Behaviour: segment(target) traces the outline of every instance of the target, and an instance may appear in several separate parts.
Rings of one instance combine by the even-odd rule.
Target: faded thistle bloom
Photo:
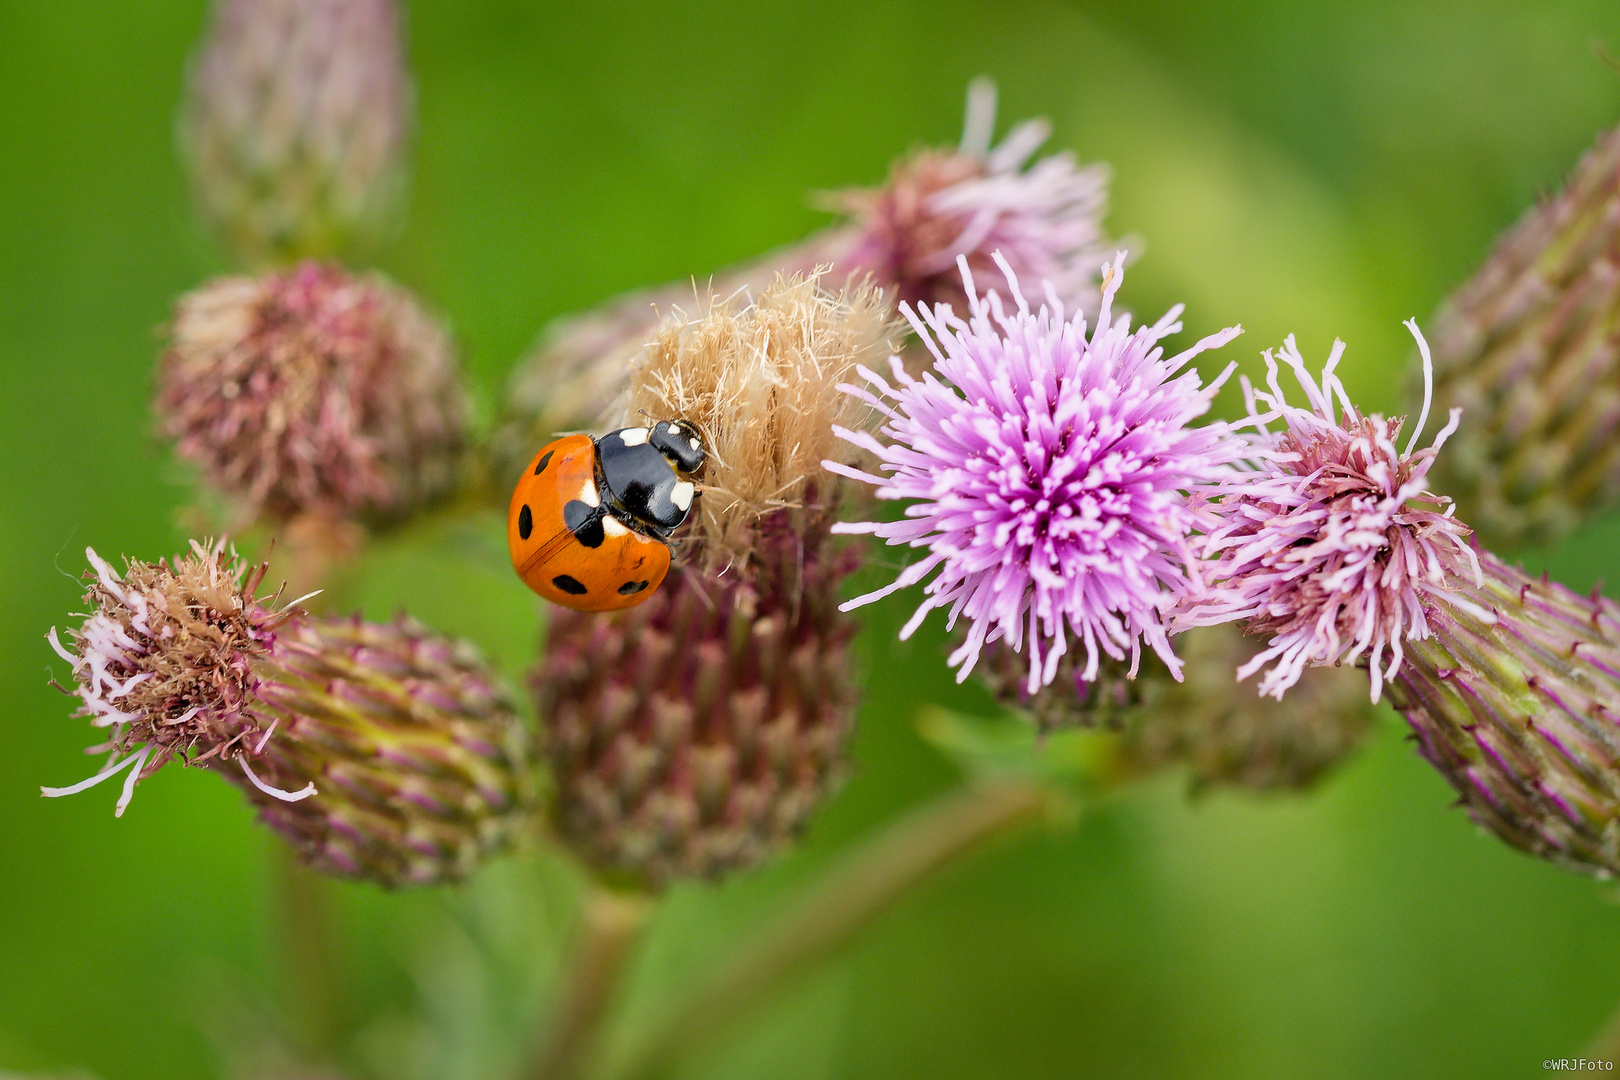
[[[1561,193],[1532,209],[1498,243],[1483,267],[1439,309],[1434,321],[1436,397],[1443,405],[1463,408],[1463,422],[1435,474],[1442,489],[1455,496],[1464,515],[1487,542],[1513,545],[1553,540],[1620,495],[1620,129],[1605,133],[1583,158]]]
[[[1319,384],[1310,376],[1291,335],[1277,356],[1267,350],[1267,390],[1245,386],[1258,425],[1281,421],[1284,427],[1261,456],[1261,467],[1244,491],[1222,491],[1221,523],[1199,541],[1213,589],[1188,600],[1177,621],[1184,627],[1242,620],[1249,634],[1267,637],[1267,646],[1238,670],[1240,679],[1265,668],[1259,692],[1280,698],[1308,666],[1367,663],[1374,702],[1381,696],[1382,685],[1399,671],[1407,642],[1428,636],[1426,596],[1453,588],[1459,563],[1478,576],[1466,526],[1453,518],[1449,501],[1426,490],[1429,467],[1460,419],[1456,410],[1428,448],[1415,449],[1428,415],[1428,399],[1403,449],[1397,446],[1405,421],[1356,411],[1335,372],[1345,344],[1336,341]],[[1279,381],[1278,356],[1292,371],[1310,407],[1290,405]],[[1426,358],[1427,346],[1415,322],[1407,323]]]
[[[1185,493],[1234,484],[1231,467],[1250,451],[1247,439],[1222,422],[1193,427],[1230,371],[1206,386],[1188,362],[1241,332],[1233,326],[1168,359],[1159,342],[1180,329],[1178,306],[1154,324],[1131,329],[1129,315],[1114,315],[1113,302],[1123,275],[1118,262],[1105,269],[1100,312],[1088,338],[1085,314],[1069,315],[1052,292],[1037,310],[1029,307],[1010,264],[998,259],[1016,307],[1008,311],[999,292],[978,296],[966,258],[960,267],[970,306],[966,322],[945,305],[903,309],[934,358],[934,370],[916,379],[891,357],[894,386],[866,367],[859,372],[876,393],[850,386],[849,391],[885,414],[882,437],[841,429],[840,436],[876,457],[881,476],[829,461],[828,469],[873,485],[879,498],[913,500],[899,521],[835,525],[835,532],[866,533],[926,551],[889,586],[844,604],[846,611],[922,581],[933,572],[923,603],[901,632],[909,637],[933,608],[948,608],[948,626],[966,618],[965,638],[950,660],[965,680],[986,644],[999,641],[1027,655],[1030,690],[1052,682],[1073,636],[1085,653],[1084,680],[1096,679],[1102,658],[1129,659],[1133,675],[1144,640],[1178,677],[1181,666],[1169,644],[1166,607],[1191,585],[1195,571],[1189,542],[1210,515]]]
[[[1224,785],[1260,791],[1306,789],[1354,752],[1372,729],[1376,713],[1368,701],[1363,678],[1351,668],[1308,669],[1284,701],[1260,698],[1233,678],[1233,671],[1258,652],[1257,643],[1230,625],[1196,628],[1176,638],[1176,651],[1184,663],[1184,678],[1178,681],[1156,657],[1145,658],[1142,672],[1129,680],[1123,662],[1105,660],[1095,682],[1086,682],[1072,654],[1063,658],[1053,683],[1030,694],[1021,658],[1006,648],[986,648],[981,677],[999,698],[1030,716],[1042,732],[1076,726],[1119,731],[1121,763],[1129,771],[1147,773],[1184,766],[1195,789]]]
[[[223,549],[194,543],[189,554],[155,563],[130,562],[122,576],[91,550],[86,619],[65,645],[53,627],[48,641],[71,666],[79,712],[107,737],[88,752],[109,754],[106,767],[77,785],[41,789],[48,797],[73,794],[124,774],[116,814],[123,814],[138,782],[171,760],[209,768],[245,791],[265,822],[291,843],[304,861],[325,872],[394,885],[459,879],[521,829],[530,806],[531,780],[526,734],[498,683],[471,649],[406,620],[390,624],[310,617],[297,605],[255,596],[265,567],[250,568]]]
[[[606,615],[556,610],[532,683],[558,788],[556,814],[560,834],[595,865],[658,882],[677,876],[712,875],[753,864],[791,839],[837,778],[854,715],[856,685],[845,650],[855,624],[837,611],[837,590],[854,563],[829,538],[840,492],[818,465],[835,447],[833,424],[857,424],[864,409],[837,388],[856,368],[891,352],[898,342],[883,293],[864,286],[829,295],[813,277],[778,280],[750,304],[717,303],[701,316],[668,318],[632,368],[632,382],[619,404],[619,417],[679,417],[698,426],[709,452],[692,521],[676,544],[681,564],[655,595],[634,609]]]
[[[376,240],[393,227],[402,202],[413,95],[404,62],[398,13],[393,0],[218,0],[208,34],[193,62],[179,133],[199,211],[239,258],[251,266],[334,255],[347,247]]]
[[[1585,599],[1546,579],[1536,581],[1467,541],[1468,529],[1451,516],[1448,501],[1425,491],[1426,477],[1439,445],[1459,421],[1455,411],[1431,447],[1414,450],[1427,414],[1421,414],[1403,449],[1396,447],[1403,423],[1356,412],[1332,370],[1343,348],[1337,345],[1319,384],[1308,376],[1291,340],[1281,353],[1305,390],[1309,410],[1285,403],[1272,361],[1268,389],[1253,396],[1268,409],[1263,419],[1286,425],[1259,464],[1271,487],[1237,497],[1225,530],[1211,533],[1206,542],[1216,565],[1208,592],[1189,601],[1190,622],[1237,617],[1267,645],[1239,674],[1270,666],[1261,690],[1281,696],[1311,666],[1360,663],[1370,668],[1374,698],[1384,686],[1413,729],[1420,751],[1453,786],[1474,819],[1517,848],[1605,877],[1620,870],[1620,609],[1597,594]],[[1427,348],[1415,324],[1408,323],[1426,360]]]
[[[1107,207],[1108,173],[1103,165],[1080,166],[1068,151],[1030,161],[1051,130],[1043,119],[1023,122],[992,150],[995,104],[994,85],[982,79],[970,88],[967,119],[960,147],[920,149],[895,163],[886,183],[876,188],[847,190],[820,200],[843,219],[801,241],[720,273],[702,289],[691,280],[617,297],[591,312],[562,319],[547,330],[535,352],[515,368],[509,383],[505,418],[495,437],[497,472],[502,480],[516,476],[535,448],[561,430],[597,429],[629,377],[629,363],[655,335],[660,313],[713,296],[739,303],[767,288],[777,276],[810,275],[820,266],[835,284],[868,276],[890,296],[913,302],[965,302],[956,260],[964,256],[976,272],[991,270],[991,253],[999,250],[1020,278],[1050,282],[1067,306],[1094,310],[1097,278],[1109,250],[1101,225]]]
[[[378,277],[355,277],[332,265],[308,263],[258,278],[227,276],[180,299],[159,369],[155,409],[163,432],[175,441],[178,455],[196,464],[213,487],[254,515],[282,521],[303,514],[325,517],[394,517],[446,491],[456,482],[466,411],[457,362],[446,334],[406,291]]]

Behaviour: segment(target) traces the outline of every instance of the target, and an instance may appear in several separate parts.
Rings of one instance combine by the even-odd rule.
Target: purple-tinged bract
[[[1144,640],[1178,673],[1164,618],[1167,605],[1193,582],[1190,537],[1213,517],[1212,502],[1190,502],[1186,493],[1232,484],[1233,465],[1252,451],[1246,438],[1222,422],[1193,428],[1226,375],[1206,387],[1187,363],[1200,352],[1223,345],[1241,331],[1232,326],[1167,359],[1159,342],[1180,329],[1178,306],[1153,325],[1131,329],[1129,315],[1112,315],[1123,257],[1105,269],[1101,311],[1089,339],[1083,314],[1066,317],[1063,303],[1048,287],[1046,304],[1031,310],[1008,263],[998,257],[1015,306],[1009,311],[996,291],[978,297],[966,259],[960,262],[971,315],[965,322],[946,305],[903,310],[934,357],[934,370],[914,379],[892,358],[894,386],[867,369],[861,372],[877,393],[848,387],[886,415],[882,442],[869,434],[839,429],[840,436],[877,456],[884,478],[828,462],[829,469],[875,484],[878,498],[915,500],[898,522],[842,524],[839,531],[872,534],[928,551],[892,584],[844,605],[852,608],[919,582],[936,569],[923,604],[901,633],[909,637],[932,608],[948,608],[950,626],[961,616],[970,622],[964,642],[950,657],[964,680],[986,643],[1001,640],[1019,651],[1028,635],[1030,687],[1049,684],[1073,634],[1085,647],[1084,679],[1095,678],[1101,654],[1136,662]]]
[[[1222,504],[1223,524],[1200,540],[1201,553],[1212,560],[1211,588],[1190,598],[1176,618],[1178,627],[1245,620],[1247,633],[1269,636],[1269,644],[1238,671],[1240,679],[1268,666],[1259,692],[1280,698],[1307,667],[1366,661],[1374,702],[1400,667],[1406,641],[1427,638],[1426,595],[1451,588],[1459,572],[1480,575],[1465,526],[1451,515],[1450,501],[1426,491],[1426,478],[1434,457],[1459,420],[1456,409],[1429,448],[1414,450],[1427,418],[1427,402],[1404,449],[1396,447],[1405,419],[1363,415],[1353,406],[1334,371],[1345,347],[1337,341],[1318,384],[1310,377],[1291,335],[1279,353],[1303,389],[1310,408],[1289,405],[1279,382],[1278,356],[1267,350],[1267,391],[1245,386],[1257,424],[1281,420],[1285,427],[1259,457],[1259,478],[1243,492],[1228,494]],[[1428,365],[1428,349],[1414,321],[1409,326]]]

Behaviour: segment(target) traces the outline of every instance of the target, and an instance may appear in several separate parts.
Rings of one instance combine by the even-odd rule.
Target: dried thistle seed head
[[[1447,454],[1437,465],[1436,483],[1455,497],[1463,514],[1493,546],[1550,542],[1620,496],[1620,280],[1620,128],[1602,134],[1557,196],[1532,208],[1498,243],[1478,272],[1443,304],[1434,319],[1435,398],[1442,408],[1461,407],[1464,417]]]
[[[868,285],[852,286],[836,295],[822,291],[820,276],[778,278],[750,304],[737,299],[715,301],[701,314],[690,318],[678,312],[664,321],[650,345],[633,363],[631,380],[618,408],[619,423],[629,424],[645,417],[678,418],[697,425],[708,451],[694,536],[697,564],[710,572],[725,567],[747,568],[761,516],[783,507],[807,505],[806,494],[814,479],[826,504],[837,501],[837,491],[822,470],[822,460],[836,452],[835,426],[860,426],[868,411],[863,403],[838,389],[860,369],[894,352],[899,339],[884,292]]]
[[[1098,278],[1114,248],[1100,227],[1107,205],[1109,175],[1104,165],[1080,166],[1072,153],[1064,152],[1027,164],[1051,132],[1044,119],[1020,123],[997,148],[990,148],[996,108],[996,89],[987,79],[971,85],[961,147],[921,149],[895,163],[886,183],[878,188],[852,190],[828,198],[828,207],[847,214],[859,232],[837,268],[842,272],[870,273],[875,280],[898,291],[898,300],[914,304],[949,303],[960,312],[969,302],[956,264],[962,257],[982,280],[998,276],[991,257],[999,252],[1017,276],[1033,284],[1046,282],[1065,306],[1096,311]]]
[[[404,63],[398,12],[392,0],[218,0],[208,34],[194,60],[178,131],[200,214],[242,261],[253,266],[335,254],[348,247],[374,242],[393,229],[402,204],[413,94]]]
[[[491,438],[494,476],[498,491],[508,491],[536,449],[563,432],[608,430],[616,417],[615,407],[631,377],[633,360],[655,339],[662,319],[678,311],[703,310],[717,296],[739,305],[770,288],[779,277],[814,276],[818,267],[837,266],[854,235],[846,226],[819,232],[799,243],[770,252],[701,282],[691,279],[613,297],[593,310],[560,318],[546,328],[531,353],[515,366],[508,380],[502,416]]]
[[[395,517],[448,490],[456,479],[466,413],[457,362],[446,334],[404,290],[378,277],[355,277],[334,266],[306,262],[294,269],[257,278],[228,276],[180,299],[160,367],[155,407],[163,433],[176,441],[178,455],[196,464],[210,484],[253,514],[281,521],[304,513],[324,517]]]
[[[856,626],[836,610],[837,586],[853,564],[829,545],[826,519],[787,508],[769,513],[757,523],[753,574],[707,578],[691,572],[677,575],[647,602],[626,612],[594,615],[558,610],[552,621],[547,649],[531,678],[556,783],[558,831],[594,865],[658,882],[682,876],[712,876],[752,865],[792,840],[841,775],[857,692],[846,648]]]
[[[503,687],[470,645],[446,638],[407,618],[383,625],[355,619],[300,620],[277,638],[260,691],[263,706],[286,719],[255,760],[256,771],[270,789],[315,788],[313,796],[292,803],[241,776],[225,773],[258,807],[261,820],[282,836],[308,865],[328,874],[366,879],[389,887],[462,880],[492,855],[512,843],[530,824],[536,792],[530,739]]]
[[[138,781],[172,758],[213,769],[244,790],[260,808],[262,818],[290,841],[303,859],[325,872],[365,878],[387,886],[459,879],[523,827],[532,808],[533,781],[526,734],[495,678],[468,648],[407,621],[383,626],[354,620],[314,620],[294,605],[280,609],[253,596],[265,568],[251,568],[219,546],[194,545],[189,555],[155,563],[131,562],[122,576],[90,551],[89,615],[65,647],[53,628],[49,641],[72,666],[80,712],[109,737],[91,752],[112,754],[107,768],[79,785],[43,789],[47,796],[71,795],[128,771],[116,812],[122,814]]]
[[[1459,574],[1452,589],[1428,594],[1428,638],[1408,643],[1406,660],[1391,687],[1391,697],[1413,729],[1420,752],[1453,785],[1472,819],[1518,849],[1603,878],[1620,872],[1620,606],[1596,593],[1586,598],[1544,578],[1535,580],[1486,552],[1479,553],[1482,578]]]

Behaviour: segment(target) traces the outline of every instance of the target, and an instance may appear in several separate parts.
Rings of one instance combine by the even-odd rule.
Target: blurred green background
[[[1147,239],[1124,299],[1145,315],[1186,300],[1188,338],[1237,321],[1249,331],[1228,351],[1256,371],[1258,350],[1295,331],[1308,358],[1348,340],[1346,382],[1368,407],[1393,408],[1410,346],[1399,320],[1428,314],[1534,197],[1553,188],[1599,129],[1617,121],[1620,75],[1598,55],[1620,47],[1620,10],[1609,2],[1301,0],[1190,4],[1161,0],[1037,3],[849,2],[555,5],[506,0],[415,0],[409,21],[420,116],[410,228],[381,261],[450,320],[487,403],[545,321],[626,288],[711,271],[815,228],[807,191],[879,180],[892,156],[919,142],[954,142],[967,80],[984,73],[1000,81],[1003,121],[1050,116],[1057,145],[1114,165],[1113,232]],[[1579,1050],[1620,1000],[1620,910],[1615,889],[1519,856],[1475,831],[1390,719],[1365,751],[1309,798],[1187,797],[1178,777],[1161,778],[1080,820],[988,851],[906,901],[825,968],[761,1010],[726,1047],[673,1070],[683,1078],[1522,1077]],[[275,849],[234,792],[210,776],[171,768],[145,784],[121,821],[108,791],[45,802],[36,789],[86,776],[88,730],[46,681],[52,657],[41,635],[77,607],[83,547],[153,559],[181,547],[187,489],[150,433],[149,376],[172,299],[223,268],[192,226],[172,133],[185,61],[205,19],[203,0],[0,0],[0,371],[0,645],[0,1070],[87,1070],[104,1079],[216,1077],[302,998],[274,917]],[[571,929],[572,874],[543,858],[509,860],[453,895],[332,887],[354,1060],[377,1077],[492,1077],[545,996]],[[878,823],[953,782],[952,769],[913,732],[919,699],[983,711],[984,697],[949,680],[937,624],[905,646],[893,634],[909,608],[905,597],[872,613],[862,643],[869,678],[854,777],[794,856],[727,886],[677,888],[636,971],[626,1016],[676,995],[794,885]],[[513,674],[532,645],[536,606],[510,574],[453,539],[408,537],[387,548],[353,597],[379,616],[401,603],[442,628],[474,636]],[[1582,589],[1620,569],[1620,521],[1610,519],[1529,560]]]

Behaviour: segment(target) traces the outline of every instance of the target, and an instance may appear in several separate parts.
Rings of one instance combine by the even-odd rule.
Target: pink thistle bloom
[[[972,625],[950,661],[964,680],[985,644],[1003,639],[1016,651],[1028,637],[1030,690],[1052,682],[1071,633],[1084,643],[1088,662],[1080,677],[1095,680],[1100,653],[1137,663],[1144,638],[1179,678],[1180,666],[1169,645],[1165,613],[1198,569],[1188,539],[1213,517],[1212,503],[1189,501],[1186,492],[1234,486],[1234,465],[1254,452],[1247,438],[1222,422],[1191,428],[1233,368],[1207,387],[1187,364],[1196,354],[1225,344],[1242,331],[1231,327],[1168,359],[1159,342],[1181,329],[1179,305],[1154,324],[1131,329],[1129,315],[1112,315],[1124,255],[1104,269],[1101,309],[1089,339],[1084,314],[1068,316],[1050,283],[1044,305],[1031,310],[1006,259],[996,256],[1017,309],[1008,312],[997,292],[978,297],[967,260],[959,260],[971,316],[965,323],[946,305],[901,308],[934,358],[934,371],[915,380],[891,357],[895,387],[866,368],[859,369],[877,393],[845,386],[886,416],[886,445],[869,434],[837,428],[840,437],[876,455],[887,479],[829,462],[828,469],[875,485],[878,498],[916,500],[900,522],[841,523],[836,531],[868,534],[929,551],[888,586],[844,604],[846,611],[920,582],[937,568],[925,600],[900,635],[908,638],[933,608],[949,607],[949,626],[964,615]]]
[[[1240,679],[1270,666],[1259,686],[1261,694],[1281,698],[1307,667],[1367,661],[1373,701],[1401,667],[1405,642],[1429,637],[1426,602],[1435,591],[1450,593],[1464,563],[1477,584],[1480,567],[1467,538],[1471,530],[1453,517],[1451,501],[1426,491],[1427,474],[1439,449],[1457,427],[1461,410],[1452,409],[1449,420],[1427,449],[1414,450],[1429,412],[1429,394],[1404,450],[1395,445],[1405,419],[1362,415],[1350,402],[1335,371],[1345,345],[1336,341],[1318,384],[1309,374],[1291,335],[1277,355],[1267,350],[1267,391],[1244,384],[1253,420],[1259,427],[1279,419],[1286,425],[1258,460],[1259,471],[1244,491],[1226,495],[1220,509],[1225,522],[1199,541],[1212,588],[1189,597],[1175,619],[1177,628],[1247,619],[1247,632],[1271,637],[1267,647],[1237,671]],[[1288,404],[1279,381],[1278,358],[1292,369],[1310,408]],[[1427,386],[1433,388],[1429,348],[1414,320],[1406,322],[1422,352]]]
[[[877,188],[839,193],[829,205],[852,216],[856,228],[849,251],[835,260],[841,267],[871,273],[879,282],[895,284],[899,299],[913,304],[966,302],[955,266],[964,255],[975,272],[991,273],[991,252],[999,252],[1019,277],[1046,282],[1065,303],[1079,307],[1092,297],[1109,249],[1101,224],[1107,208],[1109,174],[1105,165],[1082,165],[1067,151],[1030,162],[1051,133],[1050,123],[1040,118],[1019,123],[998,146],[991,147],[996,108],[996,87],[988,80],[977,80],[971,87],[960,149],[922,149],[894,163],[888,182]]]

